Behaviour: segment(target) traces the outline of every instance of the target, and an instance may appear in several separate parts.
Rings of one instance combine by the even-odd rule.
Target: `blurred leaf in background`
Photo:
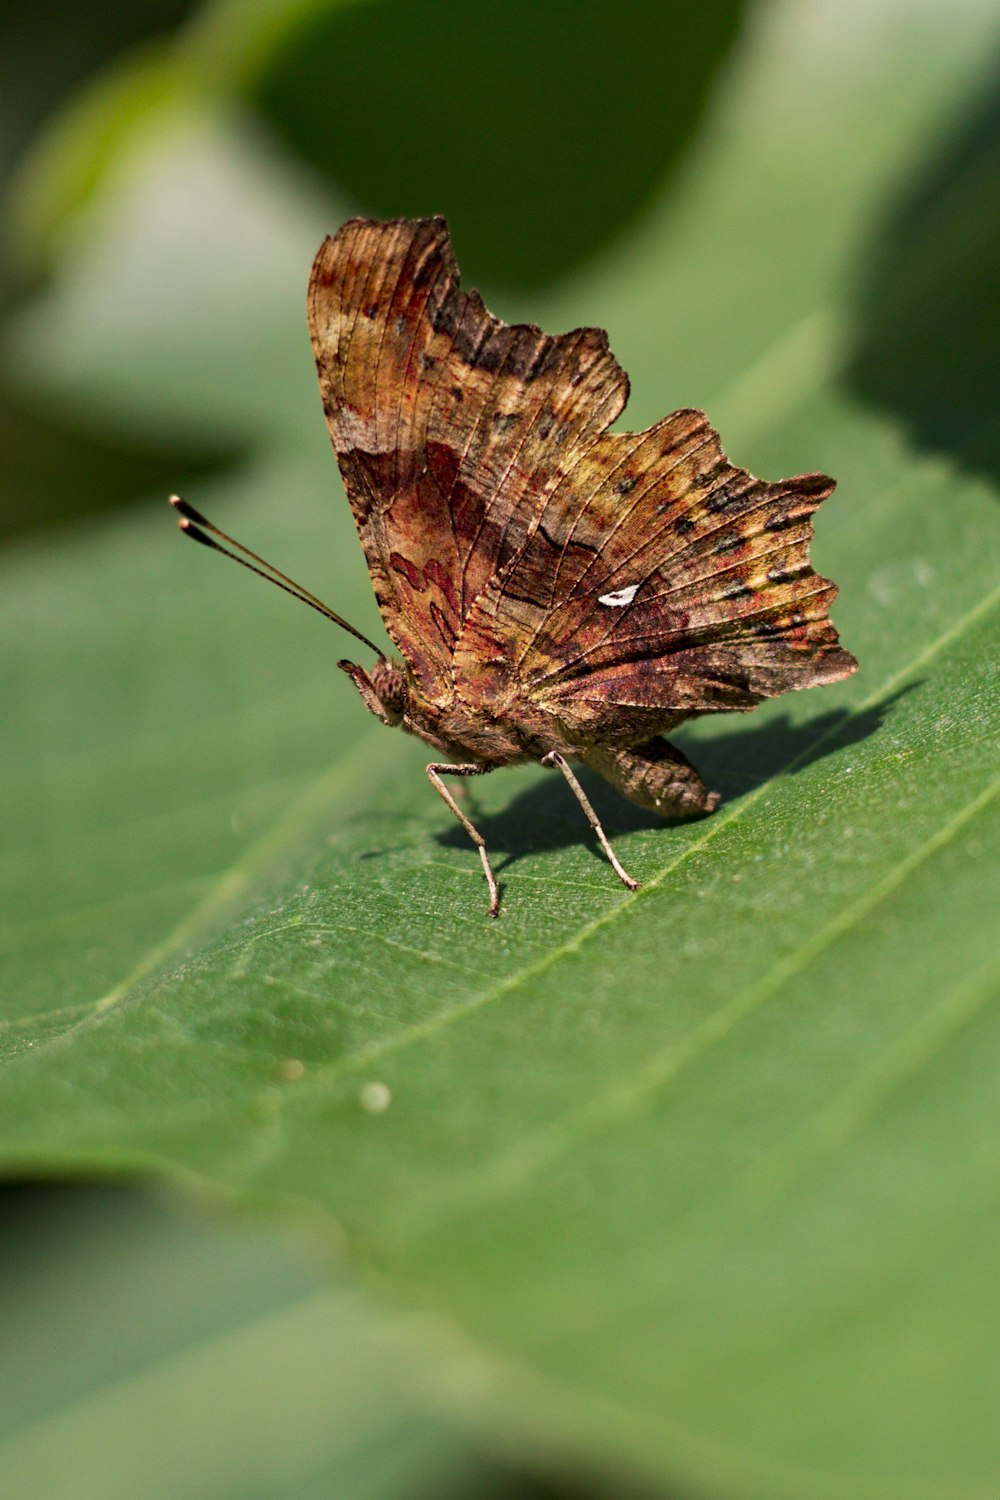
[[[664,188],[697,128],[712,84],[736,36],[743,0],[717,0],[697,8],[635,0],[581,0],[572,9],[525,0],[470,5],[467,0],[438,0],[432,14],[403,0],[377,0],[369,5],[317,9],[304,26],[289,33],[252,91],[252,98],[283,142],[334,188],[381,217],[420,216],[446,210],[453,233],[480,277],[495,286],[544,287],[614,240],[626,224]]]
[[[687,730],[685,742],[728,804],[700,825],[664,827],[587,784],[643,891],[623,897],[589,844],[567,794],[529,767],[476,790],[480,823],[503,862],[504,919],[487,925],[474,857],[425,788],[421,749],[341,708],[337,639],[179,543],[160,497],[136,493],[130,514],[20,540],[5,563],[3,959],[0,1161],[12,1174],[151,1174],[245,1206],[335,1256],[358,1321],[329,1339],[370,1370],[358,1411],[310,1405],[297,1438],[304,1454],[347,1452],[355,1421],[420,1494],[422,1463],[453,1463],[456,1423],[521,1469],[584,1476],[615,1494],[977,1500],[996,1491],[998,1121],[995,939],[998,549],[990,390],[994,139],[983,104],[998,33],[991,7],[964,0],[959,10],[798,0],[750,8],[665,6],[524,8],[285,3],[199,10],[167,44],[96,77],[51,120],[21,169],[10,212],[23,256],[51,268],[49,284],[7,318],[4,345],[20,402],[118,445],[239,457],[200,478],[189,497],[372,633],[378,616],[321,422],[301,303],[317,242],[352,211],[449,213],[464,275],[505,318],[606,326],[632,381],[631,428],[684,403],[707,407],[734,459],[769,477],[822,468],[841,482],[818,527],[816,564],[842,585],[835,618],[863,670],[849,683]],[[364,1352],[376,1334],[399,1351],[399,1383],[422,1401],[413,1468],[375,1418],[408,1405]],[[239,1433],[214,1461],[219,1493],[241,1493]],[[515,1481],[474,1453],[472,1486]],[[276,1294],[261,1272],[261,1318]]]
[[[96,433],[72,411],[28,400],[18,386],[16,370],[0,370],[0,446],[5,458],[0,483],[0,539],[21,529],[121,503],[146,490],[176,483],[177,472],[188,478],[227,457],[223,452],[203,453],[182,442],[122,443],[111,433]],[[68,11],[64,5],[45,0],[38,4],[6,8],[0,18],[0,181],[16,175],[52,111],[93,72],[123,52],[150,47],[193,9],[190,0],[130,0],[129,5],[101,1]],[[0,226],[0,318],[38,283],[40,267],[35,257],[12,255],[10,223]]]
[[[491,1500],[568,1500],[563,1488],[482,1458],[471,1442],[403,1396],[394,1352],[377,1335],[355,1292],[320,1283],[318,1273],[279,1241],[234,1226],[227,1234],[207,1220],[198,1226],[166,1199],[111,1189],[11,1188],[0,1199],[0,1323],[6,1369],[19,1372],[16,1383],[5,1379],[0,1412],[0,1452],[7,1500],[70,1496],[77,1500],[171,1500],[180,1493],[192,1500],[293,1500],[463,1500],[472,1494]]]

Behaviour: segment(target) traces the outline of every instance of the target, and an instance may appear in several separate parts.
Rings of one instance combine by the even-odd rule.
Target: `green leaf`
[[[906,68],[894,39],[904,13],[804,6],[760,11],[681,177],[635,233],[548,296],[497,301],[504,316],[605,324],[633,381],[632,426],[692,400],[708,407],[735,459],[768,476],[823,468],[841,482],[820,520],[816,564],[843,587],[835,618],[862,671],[848,683],[767,706],[748,720],[700,721],[682,741],[727,804],[697,826],[662,827],[594,786],[599,812],[642,890],[622,893],[557,778],[528,768],[475,787],[476,817],[503,870],[504,916],[491,925],[476,856],[425,783],[420,747],[362,723],[332,665],[341,644],[169,537],[164,513],[11,552],[4,592],[19,644],[10,661],[3,939],[8,986],[0,1159],[11,1172],[156,1172],[302,1223],[344,1252],[358,1277],[397,1307],[425,1313],[416,1335],[426,1383],[497,1441],[719,1496],[977,1497],[990,1492],[1000,1461],[996,1422],[997,1051],[996,998],[998,511],[966,434],[992,420],[987,390],[948,424],[905,432],[892,381],[855,374],[857,300],[893,199],[914,196],[952,109],[975,91],[993,20],[969,4],[961,17],[905,13]],[[215,269],[236,202],[252,224],[268,194],[248,180],[245,142],[204,130],[146,171],[123,223],[77,256],[59,291],[23,320],[18,349],[40,386],[140,424],[163,398],[168,422],[260,424],[261,448],[245,475],[191,497],[370,631],[375,614],[311,394],[263,260],[226,261],[229,298],[204,292],[185,321],[160,201],[181,205],[178,244],[197,217],[184,189],[198,153],[232,191],[200,197],[199,242],[180,270]],[[303,213],[274,229],[272,270],[307,254],[315,203],[289,183]],[[129,265],[155,245],[168,289],[130,319]],[[249,305],[265,348],[279,357],[250,359]],[[116,286],[115,316],[95,316]]]

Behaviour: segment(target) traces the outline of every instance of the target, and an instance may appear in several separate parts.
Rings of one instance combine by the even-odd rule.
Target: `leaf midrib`
[[[585,1140],[593,1140],[644,1109],[646,1104],[782,989],[792,978],[893,894],[913,873],[956,838],[1000,793],[999,777],[841,912],[683,1038],[660,1049],[633,1077],[608,1089],[582,1110],[553,1121],[523,1144],[492,1163],[484,1162],[425,1204],[424,1223],[407,1232],[401,1242],[408,1247],[440,1229],[443,1221],[458,1219],[529,1185],[535,1177],[572,1153]],[[917,1018],[908,1033],[884,1050],[886,1055],[910,1054],[913,1036],[939,1032],[941,1011],[949,1016],[955,1004],[962,1024],[975,1015],[978,1004],[986,1003],[993,993],[987,981],[1000,967],[993,959],[955,989],[931,1013]],[[787,1174],[778,1191],[759,1198],[710,1236],[713,1249],[789,1191],[798,1177]],[[804,1160],[799,1176],[842,1144],[852,1132],[846,1125],[828,1153],[817,1151]],[[791,1151],[770,1155],[768,1175],[778,1175],[769,1170]],[[887,1097],[898,1074],[890,1069],[883,1093]],[[662,1263],[662,1243],[656,1243],[656,1264]],[[698,1255],[704,1254],[705,1235],[699,1240]],[[860,1110],[853,1124],[860,1126],[865,1116]],[[883,1076],[881,1066],[864,1074]],[[793,1141],[813,1133],[805,1128]],[[972,1004],[966,1003],[966,991],[971,990]],[[929,1062],[933,1053],[920,1054]]]
[[[705,833],[684,848],[638,889],[578,929],[571,937],[489,989],[404,1030],[399,1035],[315,1070],[314,1084],[325,1089],[333,1078],[366,1066],[428,1036],[508,994],[562,960],[576,954],[584,944],[644,900],[678,868],[751,808],[778,778],[789,775],[802,762],[814,756],[817,747],[829,739],[842,735],[849,720],[866,712],[905,683],[1000,602],[1000,587],[941,635],[839,721],[815,739],[739,803],[714,817]]]
[[[941,634],[838,721],[731,808],[713,818],[707,830],[670,860],[640,888],[583,925],[572,936],[490,988],[388,1038],[312,1071],[299,1088],[327,1088],[337,1077],[363,1069],[506,996],[571,956],[657,890],[681,865],[750,810],[776,780],[789,774],[828,739],[843,733],[845,723],[867,711],[894,692],[995,607],[1000,598],[1000,586]],[[370,730],[364,731],[348,755],[297,802],[172,932],[138,962],[127,976],[92,1005],[91,1010],[65,1032],[40,1041],[32,1053],[37,1056],[53,1044],[64,1045],[69,1036],[92,1025],[128,997],[137,985],[159,971],[207,931],[250,889],[256,874],[276,851],[285,848],[339,788],[357,778],[370,782],[372,754],[384,759],[377,746],[386,744]]]

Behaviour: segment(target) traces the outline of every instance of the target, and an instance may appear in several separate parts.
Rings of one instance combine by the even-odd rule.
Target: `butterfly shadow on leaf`
[[[724,802],[734,801],[780,773],[793,774],[878,732],[896,703],[918,684],[914,682],[861,712],[841,706],[794,725],[785,713],[762,723],[733,722],[733,727],[697,742],[684,743],[684,748],[709,786],[720,791]],[[478,804],[477,788],[469,786],[464,809],[482,835],[500,873],[525,857],[586,843],[602,861],[599,845],[562,777],[552,772],[531,784],[498,813],[485,813]],[[595,774],[577,766],[577,774],[610,839],[635,831],[670,828],[682,820],[664,818],[630,803]],[[469,850],[468,836],[458,826],[442,828],[434,837],[441,846]]]

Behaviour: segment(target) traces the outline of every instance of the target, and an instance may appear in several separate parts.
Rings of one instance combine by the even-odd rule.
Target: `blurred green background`
[[[701,7],[584,3],[571,10],[519,0],[504,6],[441,0],[431,8],[383,0],[376,4],[188,6],[163,4],[97,8],[69,26],[61,10],[7,21],[7,164],[17,173],[28,153],[27,169],[15,189],[15,251],[4,291],[9,306],[37,283],[40,254],[60,254],[55,220],[101,188],[144,125],[144,110],[163,93],[193,94],[177,111],[232,108],[261,164],[308,188],[314,199],[388,217],[447,211],[457,243],[483,285],[519,289],[546,288],[607,244],[663,189],[697,127],[712,81],[737,35],[742,6],[735,0]],[[215,433],[195,444],[181,427],[136,435],[114,432],[114,420],[89,425],[80,410],[58,413],[26,398],[14,370],[5,386],[5,419],[16,464],[7,466],[2,497],[5,528],[34,525],[52,516],[121,502],[236,457]],[[108,69],[81,99],[72,85],[84,85],[104,62]],[[163,57],[172,34],[178,38],[175,57]],[[38,133],[56,136],[38,147]]]
[[[28,705],[39,743],[104,753],[87,705],[90,659],[70,660],[54,707],[45,680],[16,681],[25,635],[73,634],[78,599],[93,591],[114,639],[129,631],[128,603],[102,573],[105,542],[137,518],[129,578],[137,591],[159,589],[152,550],[175,545],[163,500],[172,490],[219,497],[232,526],[369,631],[378,625],[322,428],[304,321],[304,284],[315,246],[349,213],[448,215],[465,282],[508,320],[603,324],[635,381],[628,425],[637,427],[676,405],[708,405],[735,460],[768,470],[835,467],[843,435],[829,415],[782,429],[782,410],[822,387],[838,413],[865,413],[888,478],[898,458],[940,465],[979,488],[1000,481],[1000,240],[996,28],[987,6],[963,5],[958,21],[912,5],[579,0],[575,3],[374,0],[65,6],[46,0],[0,20],[0,159],[5,169],[0,297],[0,531],[19,609],[4,621],[11,685]],[[2,1195],[0,1464],[6,1497],[186,1496],[238,1500],[493,1496],[524,1500],[614,1495],[775,1495],[761,1477],[721,1471],[681,1434],[674,1459],[658,1468],[626,1420],[612,1458],[547,1443],[531,1420],[503,1429],[467,1412],[475,1367],[433,1382],[418,1357],[422,1327],[370,1309],[308,1235],[279,1239],[186,1202],[107,1188],[42,1185],[59,1168],[30,1150],[6,1158],[23,1181]],[[327,640],[269,647],[271,601],[256,600],[258,620],[186,647],[203,702],[232,707],[269,692],[280,707],[204,771],[210,793],[234,782],[232,825],[203,831],[204,864],[125,930],[52,948],[46,932],[11,966],[11,1012],[45,1014],[109,989],[188,907],[191,893],[323,767],[330,709],[312,691],[334,660]],[[40,841],[11,889],[36,885],[34,914],[104,898],[100,852],[59,872]],[[834,1479],[835,1431],[823,1473],[782,1471],[780,1493],[903,1496],[914,1479],[890,1457]],[[153,607],[161,656],[194,595],[226,586],[188,558],[193,581]],[[138,817],[167,816],[168,746],[145,783],[121,782],[119,799]],[[187,688],[181,654],[162,672],[143,732],[164,736]],[[938,1474],[920,1495],[995,1495],[1000,1480],[971,1463],[951,1490]],[[895,602],[914,581],[888,568],[868,582],[874,603]],[[118,881],[142,883],[143,847],[106,855]],[[10,779],[31,830],[48,791]],[[742,771],[768,770],[781,720],[770,736]],[[239,800],[265,765],[272,780],[256,800]],[[194,830],[177,837],[177,870],[196,845]],[[20,769],[31,755],[11,732],[11,757]],[[120,688],[142,704],[141,681]]]

